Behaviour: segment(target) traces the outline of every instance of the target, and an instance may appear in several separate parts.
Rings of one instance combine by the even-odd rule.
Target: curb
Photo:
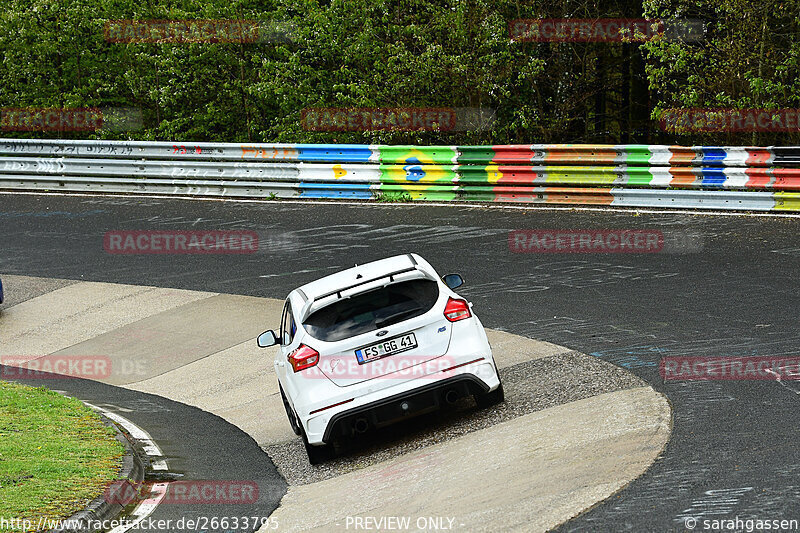
[[[111,502],[102,494],[89,503],[84,510],[79,511],[62,521],[63,527],[55,529],[51,529],[51,533],[92,533],[104,531],[104,529],[95,529],[90,526],[90,522],[99,522],[112,520],[119,516],[125,507],[119,502]],[[122,466],[117,482],[127,480],[136,485],[140,484],[144,478],[144,466],[126,434],[112,421],[102,414],[98,413],[106,425],[114,428],[117,434],[116,439],[124,445],[125,449]]]

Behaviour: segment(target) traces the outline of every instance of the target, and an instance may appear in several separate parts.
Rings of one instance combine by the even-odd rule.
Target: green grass
[[[53,519],[65,518],[86,506],[88,502],[100,495],[109,483],[118,478],[124,447],[115,438],[115,431],[104,424],[99,416],[76,399],[68,398],[44,388],[36,388],[0,381],[0,518],[29,519],[35,524],[42,518]],[[22,531],[5,527],[1,531]]]
[[[380,203],[393,203],[412,202],[413,200],[412,196],[406,192],[379,192],[374,195],[376,201]]]

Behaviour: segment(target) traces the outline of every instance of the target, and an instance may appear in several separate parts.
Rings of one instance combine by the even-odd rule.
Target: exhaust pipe
[[[362,434],[366,432],[369,428],[369,424],[366,418],[360,417],[355,420],[354,427],[355,431]]]
[[[455,389],[451,389],[445,392],[445,399],[446,403],[451,405],[457,402],[461,396],[459,392]]]

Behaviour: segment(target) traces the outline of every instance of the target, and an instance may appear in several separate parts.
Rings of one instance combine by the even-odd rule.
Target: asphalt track
[[[487,327],[554,342],[627,368],[667,395],[674,408],[674,430],[664,454],[645,474],[615,496],[560,527],[564,531],[683,531],[685,518],[800,519],[800,449],[796,446],[800,399],[797,382],[757,381],[692,381],[664,383],[657,370],[660,357],[674,355],[711,356],[798,355],[797,294],[800,220],[789,218],[627,213],[591,211],[502,210],[464,207],[200,202],[156,199],[4,195],[0,197],[0,273],[99,281],[276,297],[305,282],[343,267],[411,250],[427,258],[439,271],[460,271],[468,282],[462,293],[471,298]],[[102,247],[105,231],[137,229],[250,229],[259,233],[262,249],[255,255],[124,256],[107,254]],[[671,247],[654,254],[513,254],[507,246],[510,229],[657,229],[670,236]]]

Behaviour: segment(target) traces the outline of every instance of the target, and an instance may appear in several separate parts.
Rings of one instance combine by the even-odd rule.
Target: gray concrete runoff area
[[[642,474],[663,451],[671,431],[671,409],[666,399],[637,377],[621,368],[560,346],[494,330],[487,330],[506,390],[505,404],[486,410],[476,410],[470,399],[464,399],[447,413],[424,417],[387,440],[376,439],[319,466],[309,466],[299,438],[294,435],[286,419],[272,365],[276,347],[260,351],[253,340],[260,332],[279,323],[282,300],[152,287],[1,275],[8,295],[0,315],[3,339],[0,350],[2,360],[25,355],[104,355],[114,370],[96,378],[108,384],[163,397],[213,413],[244,431],[268,454],[290,486],[273,515],[282,531],[333,531],[353,529],[355,520],[409,519],[412,531],[418,518],[443,518],[441,526],[464,531],[545,531],[560,524],[609,497]]]

